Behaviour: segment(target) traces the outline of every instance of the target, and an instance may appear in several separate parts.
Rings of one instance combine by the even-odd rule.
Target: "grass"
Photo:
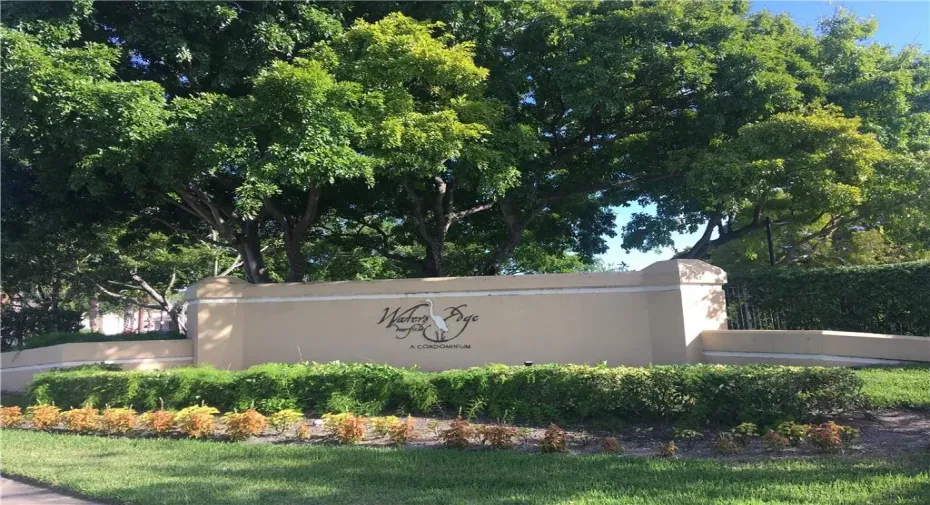
[[[863,392],[869,408],[930,408],[930,366],[923,367],[885,368],[871,368],[859,370],[855,373],[864,380]]]
[[[926,505],[930,500],[930,456],[890,460],[846,457],[736,462],[595,456],[538,455],[513,452],[394,449],[298,445],[242,444],[159,439],[121,439],[5,430],[0,434],[3,456],[0,468],[4,474],[23,476],[100,500],[137,505],[161,505],[215,503],[234,505],[266,503],[283,504],[557,504],[613,504],[662,505],[697,504],[731,505],[788,504],[847,505],[871,504]]]
[[[163,340],[184,339],[185,336],[177,332],[168,332],[150,331],[152,332],[134,333],[126,333],[110,335],[105,335],[101,333],[91,332],[81,332],[77,333],[63,332],[55,332],[28,338],[23,343],[21,347],[15,350],[21,350],[38,348],[68,343],[93,342],[129,341],[152,340]]]

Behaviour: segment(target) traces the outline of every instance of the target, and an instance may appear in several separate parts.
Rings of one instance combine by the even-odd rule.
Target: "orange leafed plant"
[[[188,407],[179,411],[175,417],[175,422],[180,430],[192,438],[199,438],[212,435],[215,430],[215,425],[214,416],[220,413],[216,408],[201,405]]]
[[[551,424],[549,428],[545,431],[541,446],[542,451],[548,453],[563,452],[567,452],[567,436],[565,431],[555,424]]]
[[[60,411],[59,407],[52,405],[44,404],[31,406],[27,408],[27,417],[36,430],[47,430],[53,428],[58,424]]]
[[[135,428],[137,421],[137,415],[136,411],[130,408],[107,408],[101,413],[100,424],[104,432],[111,434],[124,434]]]
[[[81,408],[68,410],[60,414],[61,420],[68,430],[82,433],[92,431],[98,427],[100,419],[99,410],[88,404]]]
[[[668,457],[668,458],[676,456],[679,451],[679,449],[673,440],[668,442],[660,443],[656,450],[656,455],[659,457]]]
[[[601,449],[603,453],[608,454],[617,454],[622,452],[623,448],[616,437],[607,437],[603,440]]]
[[[412,417],[408,416],[405,420],[400,420],[396,423],[391,424],[388,428],[387,435],[392,444],[397,445],[402,445],[415,438],[416,438],[415,429],[415,425]]]
[[[0,407],[0,428],[5,428],[16,427],[22,422],[23,418],[22,409],[18,406],[8,406],[6,407]]]
[[[762,443],[766,450],[773,452],[782,452],[790,443],[787,438],[772,430],[768,430],[762,438]]]
[[[366,419],[361,416],[356,416],[351,413],[343,413],[341,414],[324,414],[323,418],[324,426],[330,434],[336,438],[340,443],[347,444],[357,443],[363,439],[365,431]]]
[[[278,411],[268,417],[268,422],[277,433],[278,435],[282,435],[289,429],[303,419],[303,415],[300,411],[293,409],[285,409]]]
[[[169,432],[172,428],[174,424],[175,416],[173,412],[162,410],[156,410],[158,411],[146,412],[140,418],[143,428],[160,435]]]
[[[439,437],[445,446],[462,449],[468,447],[470,438],[474,437],[475,431],[470,422],[462,417],[459,417],[450,423],[449,427],[443,430],[439,433]]]
[[[228,413],[223,416],[223,421],[226,427],[226,434],[232,440],[237,441],[244,440],[250,437],[259,435],[264,431],[267,426],[268,422],[266,417],[258,412],[253,407],[242,413]]]
[[[510,448],[513,444],[513,439],[517,434],[517,428],[504,424],[489,424],[477,426],[476,433],[480,438],[482,444],[487,444],[494,448],[500,449],[505,448]]]
[[[812,425],[807,433],[807,437],[811,444],[821,452],[829,452],[839,450],[857,435],[859,431],[847,426],[839,425],[832,421],[817,425]],[[856,434],[851,435],[850,430]]]
[[[298,427],[296,431],[296,435],[297,439],[302,441],[310,439],[312,432],[310,425],[303,421]]]

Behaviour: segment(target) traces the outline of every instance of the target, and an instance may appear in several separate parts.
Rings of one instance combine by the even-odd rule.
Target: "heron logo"
[[[408,308],[400,307],[386,307],[377,324],[394,331],[395,339],[405,339],[412,335],[417,334],[433,344],[411,345],[411,348],[425,349],[440,348],[470,348],[469,344],[447,344],[462,335],[471,324],[479,319],[479,315],[467,313],[467,304],[446,307],[436,314],[432,300],[427,300]]]

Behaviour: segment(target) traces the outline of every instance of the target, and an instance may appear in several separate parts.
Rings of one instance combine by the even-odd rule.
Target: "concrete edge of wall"
[[[915,364],[930,364],[930,337],[924,337],[816,330],[716,330],[702,332],[703,350],[703,362],[718,364],[742,364],[761,363],[786,365],[855,366],[897,366]]]
[[[61,344],[47,347],[2,353],[2,359],[0,367],[0,389],[13,392],[24,391],[35,374],[53,369],[100,363],[121,365],[124,370],[154,370],[180,366],[189,366],[195,363],[192,340],[147,340],[145,341],[88,342]]]

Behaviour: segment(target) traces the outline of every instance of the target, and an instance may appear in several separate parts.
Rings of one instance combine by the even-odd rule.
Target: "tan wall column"
[[[674,291],[658,291],[648,294],[647,302],[650,333],[653,349],[653,364],[665,364],[699,363],[703,360],[701,334],[704,330],[717,330],[726,329],[726,301],[722,286],[726,283],[726,273],[719,268],[698,260],[672,260],[654,263],[642,271],[644,285],[679,285],[681,289]]]
[[[217,368],[240,369],[244,367],[244,351],[246,326],[243,307],[235,302],[241,295],[239,289],[248,283],[240,279],[229,277],[207,278],[187,290],[185,300],[189,301],[187,324],[188,338],[193,339],[194,357],[195,364],[209,364]],[[214,303],[204,304],[198,301],[204,298],[216,299]],[[261,339],[261,335],[253,335],[252,338]],[[227,299],[230,303],[220,303]]]

